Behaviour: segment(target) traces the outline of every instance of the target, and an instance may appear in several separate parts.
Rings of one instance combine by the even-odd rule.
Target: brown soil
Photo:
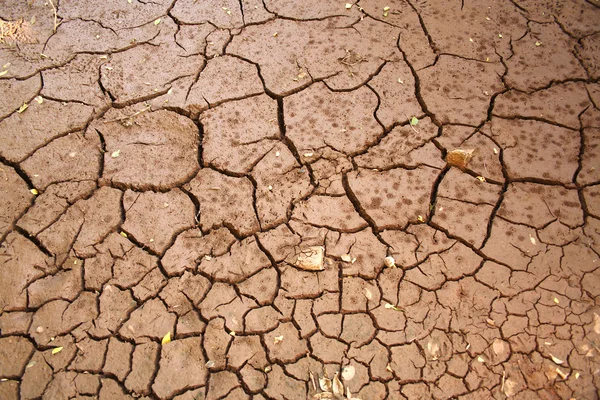
[[[600,383],[600,7],[597,0],[532,0],[457,2],[399,0],[350,3],[309,0],[140,1],[6,1],[0,14],[0,385],[0,399],[327,399],[599,399]]]

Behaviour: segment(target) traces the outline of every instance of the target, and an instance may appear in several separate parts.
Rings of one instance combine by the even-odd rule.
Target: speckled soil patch
[[[301,1],[261,0],[109,0],[12,1],[2,3],[0,19],[0,399],[294,400],[315,399],[599,399],[600,384],[600,5],[597,0],[426,1],[416,0]]]

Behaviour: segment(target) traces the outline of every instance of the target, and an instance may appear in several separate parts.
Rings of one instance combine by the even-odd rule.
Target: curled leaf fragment
[[[394,305],[389,303],[386,303],[384,307],[387,309],[392,309],[396,311],[401,311],[400,307]]]
[[[274,344],[278,344],[282,342],[284,338],[284,337],[285,336],[282,335],[274,337]]]
[[[345,263],[350,263],[352,261],[352,257],[348,254],[345,254],[341,256],[342,261],[347,262]]]
[[[555,364],[560,365],[564,363],[564,361],[558,358],[551,354],[550,355],[550,356],[552,360]]]
[[[384,260],[384,265],[389,268],[394,268],[396,267],[395,260],[392,256],[386,256]]]
[[[333,385],[333,393],[336,395],[343,395],[344,391],[343,385],[338,376],[338,373],[336,372],[333,378],[332,387]]]
[[[326,377],[320,377],[319,380],[319,385],[322,391],[327,392],[332,392],[332,383],[330,379]]]
[[[410,120],[410,125],[412,126],[416,126],[419,122],[419,120],[415,117],[413,116]]]
[[[161,344],[163,345],[171,342],[171,335],[170,330],[162,339]]]
[[[116,158],[120,156],[120,152],[121,150],[119,149],[111,153],[111,157],[114,158]]]
[[[157,25],[161,23],[161,18],[159,18],[154,21],[154,25]]]
[[[22,113],[29,107],[27,103],[24,103],[17,111],[18,113]]]
[[[30,191],[33,195],[37,195],[39,194],[38,190],[34,188],[35,189],[30,189]]]
[[[56,354],[62,351],[63,349],[63,347],[61,346],[59,347],[57,347],[52,350],[52,355]]]
[[[5,70],[0,72],[0,77],[6,75],[8,72],[8,70]]]

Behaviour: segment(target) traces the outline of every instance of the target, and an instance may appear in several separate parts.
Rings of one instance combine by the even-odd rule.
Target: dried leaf
[[[0,77],[6,75],[8,72],[8,70],[5,70],[0,72]]]
[[[393,370],[389,363],[388,363],[386,367],[386,370],[392,373],[393,373]]]
[[[272,367],[271,366],[267,366],[264,368],[264,372],[267,373],[269,373],[272,369]]]
[[[129,236],[123,231],[121,231],[120,234],[122,237],[126,238]]]
[[[230,336],[235,337],[236,336],[236,332],[235,331],[231,331],[230,333],[229,331]]]
[[[163,345],[171,342],[171,335],[170,330],[162,339],[161,344]]]
[[[37,189],[33,188],[35,189],[30,189],[30,192],[35,195],[39,195],[37,194],[39,193]]]
[[[476,179],[477,179],[481,182],[486,182],[486,181],[485,177],[481,176],[477,176]]]
[[[282,342],[284,338],[284,337],[285,336],[282,335],[274,337],[274,344],[277,344]]]
[[[42,104],[43,102],[44,101],[42,96],[39,95],[34,98],[38,104]]]
[[[120,156],[120,149],[117,150],[111,153],[111,157],[114,158],[116,158]]]
[[[390,9],[390,7],[389,6],[385,6],[383,9],[383,11],[389,11]]]
[[[346,262],[348,263],[352,261],[352,257],[348,254],[345,254],[341,256],[342,261]]]
[[[600,316],[596,313],[594,313],[594,331],[596,334],[600,334]]]
[[[383,306],[387,309],[392,309],[396,311],[401,311],[400,307],[394,305],[389,303],[387,303]]]
[[[317,390],[316,383],[313,373],[310,370],[309,373],[309,377],[313,387],[313,391],[315,391]]]
[[[322,392],[313,395],[313,398],[322,399],[333,399],[333,394],[330,392]]]
[[[384,260],[384,265],[389,268],[393,268],[396,267],[395,263],[395,259],[391,256],[387,256]]]
[[[553,300],[556,304],[559,304],[559,299],[555,297]]]
[[[455,149],[447,153],[446,160],[449,165],[457,167],[461,169],[465,168],[471,160],[474,154],[475,150],[473,149]]]
[[[157,25],[161,23],[161,19],[159,18],[154,21],[154,25]]]
[[[415,117],[413,116],[410,120],[410,125],[412,126],[416,126],[418,124],[419,120]]]
[[[499,339],[495,339],[492,346],[493,350],[496,355],[498,355],[504,352],[505,348],[505,344],[503,340]]]
[[[61,346],[59,347],[57,347],[52,350],[52,353],[53,355],[58,353],[62,351],[63,349],[63,347]]]
[[[503,391],[506,396],[509,397],[513,396],[516,392],[515,387],[516,389],[517,383],[518,382],[511,380],[509,377],[504,383]]]
[[[27,103],[24,103],[17,111],[18,113],[22,113],[23,112],[29,107]]]
[[[536,40],[535,45],[539,47],[540,45],[541,47],[542,43],[541,41],[537,41]]]
[[[536,240],[530,233],[529,238],[530,236],[530,242],[534,245],[536,245]]]
[[[550,356],[552,360],[555,364],[560,365],[564,363],[564,361],[558,358],[551,354],[550,355]]]
[[[210,368],[214,367],[215,363],[213,360],[208,360],[210,361],[206,362],[205,366],[208,368]]]
[[[485,358],[484,357],[480,355],[480,356],[477,357],[477,361],[481,362],[481,363],[485,362]]]
[[[425,221],[423,217],[424,216],[418,215],[417,219],[420,223],[424,223]]]
[[[364,296],[369,300],[373,299],[372,298],[372,294],[371,291],[367,288],[362,289],[364,290]]]
[[[352,8],[352,4],[350,3],[346,3],[345,7],[346,9],[350,9]]]
[[[338,377],[338,373],[336,372],[333,378],[333,393],[337,395],[342,395],[344,394],[344,390],[343,385],[339,378]]]
[[[355,375],[355,369],[353,366],[349,365],[348,365],[343,368],[342,369],[341,375],[343,380],[346,381],[348,381],[352,379]]]
[[[26,365],[26,369],[30,368],[36,365],[37,361],[31,361]]]
[[[497,326],[495,324],[495,321],[489,318],[487,320],[486,318],[486,323],[491,326],[493,327]]]
[[[331,380],[325,377],[320,377],[319,380],[319,385],[322,391],[327,392],[332,392],[332,384]]]

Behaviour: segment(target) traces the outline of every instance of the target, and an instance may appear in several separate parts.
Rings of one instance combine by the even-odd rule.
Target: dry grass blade
[[[54,17],[54,23],[53,32],[56,33],[57,28],[59,24],[58,22],[57,11],[57,10],[53,2],[53,0],[49,0],[49,2],[53,9]]]

